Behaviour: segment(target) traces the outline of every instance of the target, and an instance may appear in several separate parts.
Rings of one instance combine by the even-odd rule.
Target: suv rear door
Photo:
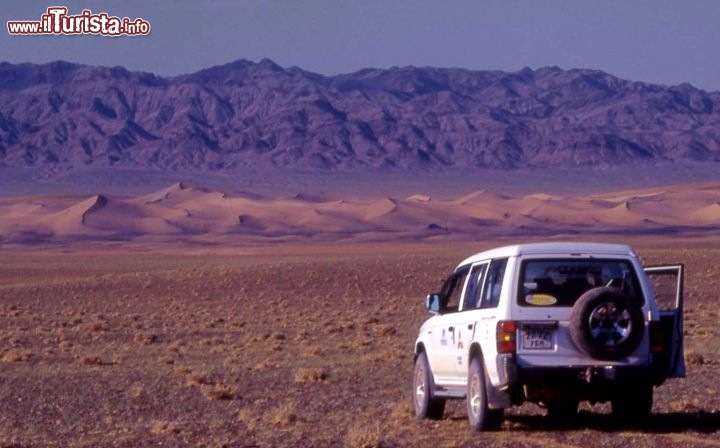
[[[684,361],[683,342],[683,305],[684,267],[681,263],[677,265],[649,266],[643,268],[654,289],[661,321],[660,325],[663,336],[663,358],[667,368],[667,378],[684,377],[686,372]]]

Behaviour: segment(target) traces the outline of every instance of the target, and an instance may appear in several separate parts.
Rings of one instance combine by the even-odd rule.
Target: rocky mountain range
[[[601,71],[548,68],[510,72],[406,67],[386,69],[368,69],[336,76],[323,76],[296,68],[282,68],[268,59],[257,63],[241,60],[186,75],[169,78],[129,71],[121,67],[105,68],[58,62],[41,65],[0,63],[0,167],[38,167],[51,170],[81,167],[197,171],[241,169],[245,167],[284,167],[343,170],[370,168],[475,167],[509,169],[532,167],[603,167],[634,163],[681,160],[720,161],[720,92],[705,92],[688,84],[665,86],[619,79]]]

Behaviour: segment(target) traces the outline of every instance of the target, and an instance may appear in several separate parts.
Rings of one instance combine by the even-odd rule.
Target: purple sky
[[[283,66],[296,66],[324,74],[346,73],[363,68],[411,65],[516,71],[526,66],[536,69],[544,66],[599,69],[623,78],[663,84],[689,83],[707,90],[720,90],[720,0],[671,1],[667,0],[524,0],[441,0],[248,0],[184,1],[158,0],[49,2],[12,0],[3,2],[0,11],[4,28],[0,35],[0,61],[41,63],[59,59],[95,65],[121,66],[168,76],[186,73],[240,59],[259,60],[268,57]],[[135,37],[67,36],[10,36],[4,23],[10,20],[38,20],[48,6],[67,6],[70,14],[79,14],[85,9],[131,19],[141,17],[152,25],[151,35]]]

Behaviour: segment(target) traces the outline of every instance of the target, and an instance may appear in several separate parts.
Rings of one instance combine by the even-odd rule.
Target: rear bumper
[[[515,383],[509,388],[515,391],[515,402],[519,399],[534,401],[546,401],[569,400],[604,402],[631,386],[641,384],[654,384],[657,374],[651,365],[644,366],[609,366],[589,367],[585,366],[573,367],[517,367],[517,377]]]

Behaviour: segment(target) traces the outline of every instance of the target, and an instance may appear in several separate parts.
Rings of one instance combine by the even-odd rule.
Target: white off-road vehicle
[[[504,409],[530,401],[545,407],[550,417],[565,423],[575,415],[580,401],[611,402],[612,412],[624,422],[638,422],[650,415],[653,401],[653,388],[669,378],[684,376],[682,305],[683,297],[683,265],[643,267],[636,253],[626,245],[587,243],[545,243],[508,246],[476,254],[462,262],[446,280],[440,292],[427,295],[426,307],[434,315],[421,326],[414,351],[413,400],[417,418],[442,418],[446,399],[466,399],[470,426],[476,430],[497,429],[502,422]]]

